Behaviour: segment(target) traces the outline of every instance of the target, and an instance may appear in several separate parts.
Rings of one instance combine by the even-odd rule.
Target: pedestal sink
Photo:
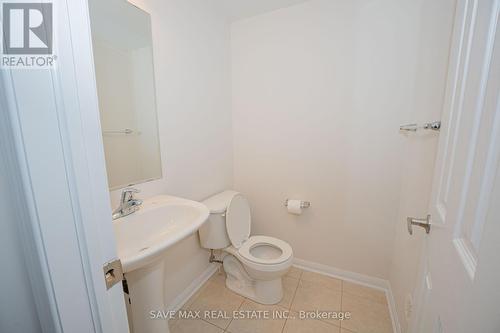
[[[133,332],[138,333],[168,333],[168,321],[160,319],[151,319],[150,312],[165,310],[164,297],[164,265],[163,256],[168,248],[197,231],[208,219],[209,213],[207,207],[198,202],[170,196],[157,196],[146,200],[138,211],[133,214],[114,221],[113,225],[117,241],[117,249],[128,284],[131,300]]]

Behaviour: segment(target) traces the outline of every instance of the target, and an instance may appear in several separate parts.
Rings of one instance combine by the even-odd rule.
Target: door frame
[[[4,144],[1,149],[10,172],[12,194],[15,198],[19,224],[19,235],[23,245],[23,253],[41,326],[43,332],[128,332],[128,325],[121,283],[106,291],[102,265],[116,258],[116,249],[112,227],[111,210],[102,141],[93,58],[88,4],[86,0],[53,0],[57,62],[55,68],[39,70],[4,69],[0,71],[2,109],[8,112],[0,112],[0,128]],[[40,158],[40,151],[46,152],[46,158]]]

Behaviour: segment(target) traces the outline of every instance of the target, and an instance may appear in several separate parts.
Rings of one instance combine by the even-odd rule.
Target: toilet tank
[[[227,233],[225,214],[228,206],[232,199],[239,192],[233,191],[225,191],[215,195],[201,202],[206,205],[210,212],[210,215],[207,222],[199,229],[199,234],[201,246],[208,249],[222,249],[228,247],[231,243]]]

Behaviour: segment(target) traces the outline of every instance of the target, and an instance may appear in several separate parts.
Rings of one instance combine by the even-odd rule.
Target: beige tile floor
[[[224,273],[216,273],[189,301],[183,306],[183,310],[201,311],[202,319],[180,319],[170,320],[169,325],[172,333],[297,333],[393,333],[389,311],[384,292],[319,274],[306,271],[293,267],[283,279],[284,291],[284,298],[279,304],[271,306],[261,305],[234,293],[225,287],[225,278]],[[298,314],[302,311],[317,311],[351,312],[350,320],[320,319],[299,319]],[[289,311],[289,319],[283,318],[254,319],[250,318],[232,318],[233,311],[239,311],[244,314],[254,313],[263,314],[285,313]],[[209,310],[224,311],[228,318],[215,318],[223,312],[217,312],[217,316],[206,317],[202,315]]]

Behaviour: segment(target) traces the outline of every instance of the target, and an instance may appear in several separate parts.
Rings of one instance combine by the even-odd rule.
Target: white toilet
[[[203,202],[209,209],[211,213],[209,219],[199,231],[201,245],[208,249],[222,249],[225,253],[223,261],[223,266],[227,276],[226,281],[226,286],[235,292],[262,304],[275,304],[280,302],[283,296],[282,277],[291,267],[293,259],[293,251],[289,244],[276,238],[263,236],[250,236],[251,222],[250,208],[247,201],[240,193],[233,191],[226,191],[209,198]]]

